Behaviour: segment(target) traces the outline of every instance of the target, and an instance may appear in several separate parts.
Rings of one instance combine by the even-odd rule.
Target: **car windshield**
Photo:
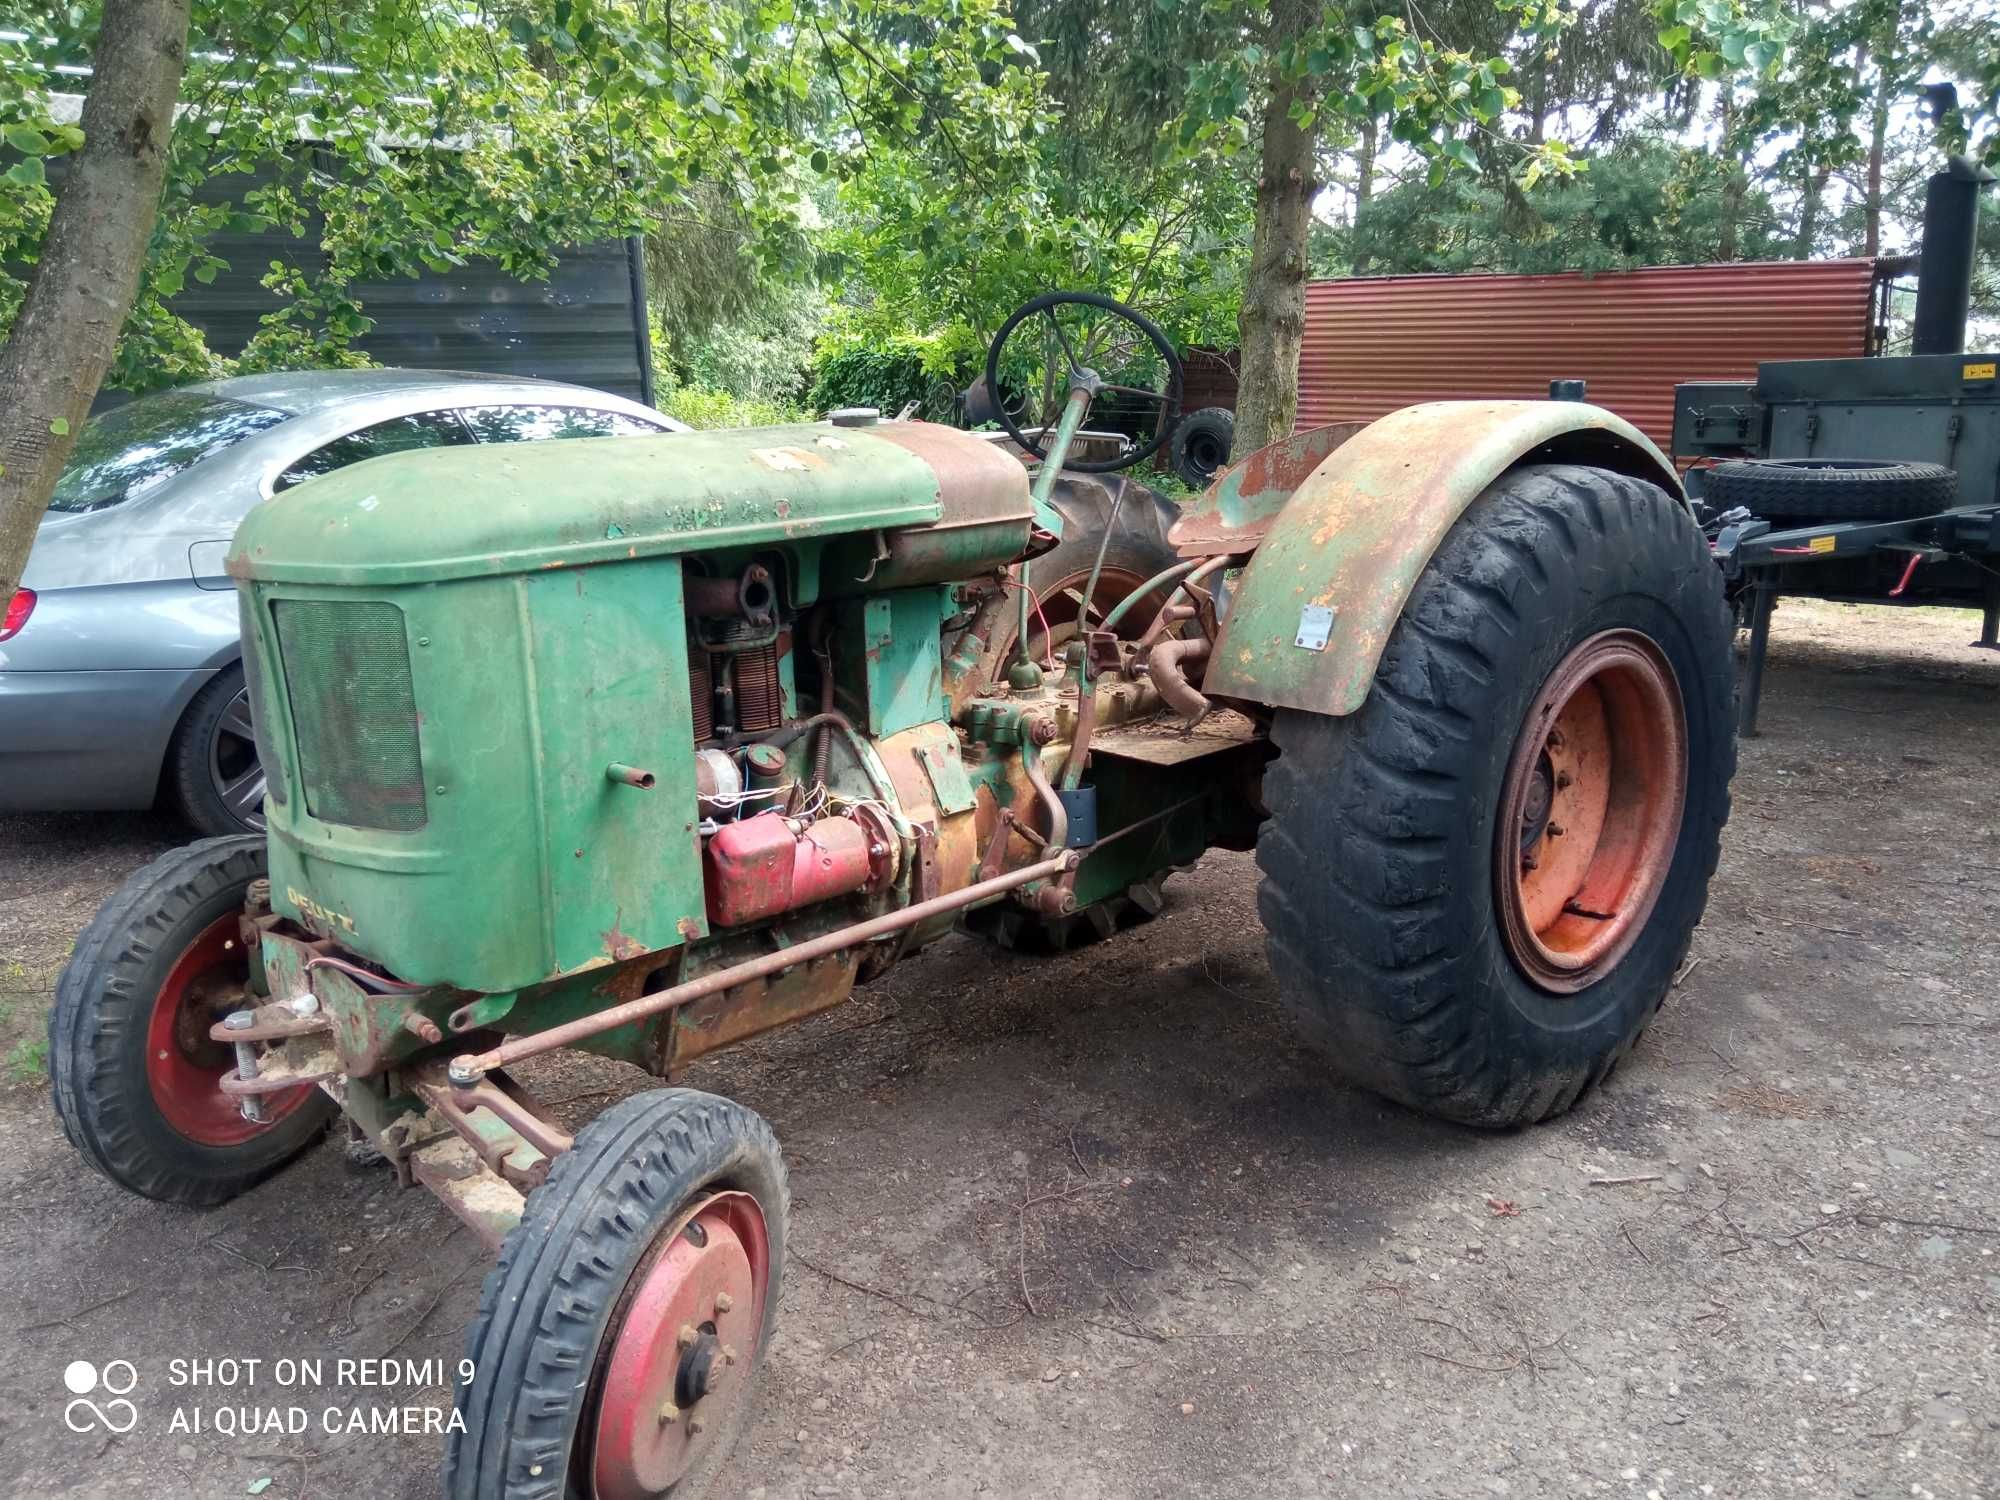
[[[291,413],[192,391],[174,391],[147,397],[88,420],[58,482],[49,506],[51,512],[79,513],[106,509],[143,494],[184,469],[213,456],[253,434],[289,419]]]

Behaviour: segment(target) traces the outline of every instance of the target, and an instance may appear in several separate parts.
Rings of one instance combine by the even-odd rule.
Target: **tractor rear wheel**
[[[1473,503],[1424,569],[1390,638],[1366,702],[1348,718],[1281,712],[1265,792],[1273,814],[1260,836],[1261,902],[1271,961],[1289,1006],[1353,1081],[1420,1110],[1469,1124],[1512,1127],[1560,1114],[1614,1067],[1656,1012],[1689,946],[1717,859],[1734,762],[1730,630],[1720,577],[1686,509],[1646,481],[1580,466],[1540,465],[1510,471]]]
[[[471,1375],[455,1392],[463,1427],[448,1438],[445,1488],[452,1500],[694,1500],[710,1492],[746,1421],[758,1370],[773,1330],[785,1256],[788,1185],[775,1137],[760,1116],[730,1100],[686,1089],[661,1089],[626,1098],[586,1126],[533,1194],[486,1281],[465,1350]]]

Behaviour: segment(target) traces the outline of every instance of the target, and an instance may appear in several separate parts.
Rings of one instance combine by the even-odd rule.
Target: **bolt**
[[[699,1435],[705,1430],[705,1420],[699,1416],[690,1416],[688,1423],[688,1433],[691,1438]]]
[[[737,1353],[732,1345],[724,1344],[721,1349],[722,1356],[725,1364],[732,1365],[737,1362]]]
[[[239,1080],[247,1081],[257,1079],[259,1068],[255,1048],[249,1042],[239,1042],[235,1044],[236,1072]],[[239,1113],[244,1120],[254,1123],[263,1123],[267,1118],[261,1098],[255,1095],[244,1095],[239,1102]],[[249,1012],[233,1013],[226,1024],[235,1021],[237,1014],[249,1018]]]
[[[1564,789],[1572,785],[1574,779],[1570,772],[1563,770],[1558,770],[1555,779],[1555,786],[1559,789]]]
[[[658,1420],[661,1425],[666,1425],[678,1419],[681,1414],[680,1408],[670,1400],[663,1404],[658,1413]]]
[[[427,1043],[436,1044],[442,1040],[442,1033],[436,1022],[420,1013],[412,1012],[405,1018],[404,1027]]]
[[[684,1324],[679,1331],[677,1338],[677,1346],[684,1350],[693,1346],[699,1337],[697,1331],[692,1324]]]
[[[727,1292],[717,1293],[714,1305],[717,1313],[725,1313],[731,1310],[734,1305],[733,1299]]]
[[[1033,743],[1037,745],[1046,745],[1052,743],[1057,736],[1058,730],[1054,721],[1046,718],[1037,718],[1031,725],[1030,736]]]
[[[315,995],[308,993],[293,998],[286,1003],[289,1010],[294,1016],[303,1019],[313,1016],[319,1010],[319,1001]]]
[[[1531,852],[1523,854],[1521,862],[1523,871],[1532,871],[1538,868],[1539,858]]]
[[[470,1088],[479,1082],[479,1074],[469,1063],[461,1059],[449,1063],[447,1072],[448,1080],[455,1088]]]
[[[248,1010],[240,1010],[229,1013],[225,1018],[223,1024],[228,1030],[246,1030],[252,1028],[255,1024],[255,1017],[253,1012]]]
[[[1552,822],[1547,825],[1547,832],[1550,837],[1561,837],[1565,832],[1564,826],[1557,823]]]
[[[1545,743],[1549,749],[1562,749],[1565,743],[1564,736],[1560,728],[1550,730]]]

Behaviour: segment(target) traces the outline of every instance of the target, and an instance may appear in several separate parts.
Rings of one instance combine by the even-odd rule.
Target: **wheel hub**
[[[601,1362],[592,1477],[597,1500],[645,1500],[665,1493],[720,1441],[744,1408],[748,1376],[762,1332],[764,1300],[769,1281],[769,1246],[763,1214],[750,1194],[727,1192],[704,1198],[659,1236],[631,1279],[610,1324],[608,1356]]]
[[[220,1081],[235,1068],[231,1050],[209,1038],[210,1027],[227,1011],[243,1006],[249,969],[236,913],[222,916],[200,933],[175,962],[154,1002],[147,1029],[146,1080],[154,1105],[168,1126],[186,1139],[208,1147],[237,1146],[273,1126],[315,1093],[310,1085],[265,1096],[265,1120],[245,1120],[237,1101],[221,1092]]]
[[[1510,760],[1496,837],[1495,887],[1503,940],[1516,966],[1536,985],[1557,995],[1581,991],[1622,959],[1647,923],[1671,865],[1685,801],[1687,737],[1682,697],[1671,666],[1652,640],[1635,631],[1616,630],[1595,635],[1575,648],[1550,675],[1530,709]]]

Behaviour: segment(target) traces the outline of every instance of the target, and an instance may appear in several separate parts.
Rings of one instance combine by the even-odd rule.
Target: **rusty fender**
[[[1356,711],[1367,697],[1382,650],[1419,576],[1449,529],[1479,495],[1508,470],[1523,463],[1560,462],[1596,466],[1646,479],[1664,490],[1663,503],[1686,504],[1671,464],[1636,428],[1608,411],[1582,403],[1547,401],[1452,401],[1411,406],[1385,416],[1333,448],[1274,517],[1236,588],[1201,687],[1207,695],[1338,716]]]

